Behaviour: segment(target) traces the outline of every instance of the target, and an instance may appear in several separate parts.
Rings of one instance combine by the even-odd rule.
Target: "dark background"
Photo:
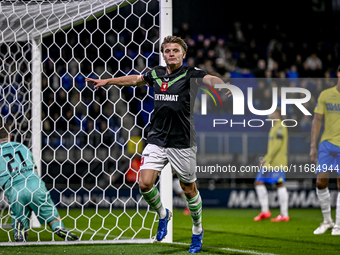
[[[289,34],[287,36],[296,37],[293,39],[307,40],[316,36],[326,37],[325,39],[339,39],[339,25],[340,17],[339,6],[334,6],[331,0],[297,0],[275,1],[266,0],[252,1],[245,0],[231,1],[211,0],[207,1],[201,0],[173,0],[173,23],[175,28],[179,28],[183,22],[188,22],[191,31],[195,34],[201,33],[207,35],[207,34],[220,35],[228,34],[233,28],[233,23],[238,20],[243,24],[251,23],[257,25],[261,25],[265,23],[269,26],[274,26],[278,25]]]

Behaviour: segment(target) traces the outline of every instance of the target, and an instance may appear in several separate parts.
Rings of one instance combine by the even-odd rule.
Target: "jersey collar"
[[[166,76],[170,76],[175,75],[178,73],[179,73],[184,69],[184,65],[181,66],[175,70],[170,74],[167,72],[167,67],[166,70]]]

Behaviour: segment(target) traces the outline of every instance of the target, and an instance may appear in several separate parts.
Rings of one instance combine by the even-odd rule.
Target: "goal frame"
[[[32,154],[36,161],[38,174],[41,175],[41,150],[42,120],[41,116],[42,82],[42,49],[41,45],[42,41],[42,35],[40,35],[30,39],[32,46],[32,61],[31,66],[32,70]],[[173,34],[173,11],[172,0],[159,0],[159,24],[160,35],[159,44],[161,44],[164,37]],[[171,210],[173,209],[173,199],[172,182],[167,181],[172,178],[172,172],[169,163],[163,170],[160,179],[160,196],[165,207]],[[154,241],[151,238],[147,239],[135,239],[113,240],[98,240],[80,241],[79,244],[102,244],[125,243],[151,243]],[[74,245],[74,242],[54,241],[35,241],[33,242],[20,243],[10,242],[0,242],[0,246],[40,245]],[[171,243],[173,242],[173,221],[168,222],[168,233],[162,242]],[[35,215],[31,221],[31,227],[41,227]],[[160,65],[166,65],[160,53],[159,60]]]

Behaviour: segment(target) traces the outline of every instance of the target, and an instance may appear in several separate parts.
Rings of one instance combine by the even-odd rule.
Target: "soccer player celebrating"
[[[255,180],[255,188],[261,208],[261,213],[254,218],[254,221],[260,221],[271,217],[271,213],[269,209],[267,187],[266,189],[265,183],[271,184],[276,183],[280,207],[280,215],[271,219],[272,222],[289,221],[290,219],[288,215],[288,193],[286,187],[284,186],[285,174],[282,170],[278,171],[271,171],[270,167],[278,169],[288,165],[288,161],[287,156],[288,134],[287,128],[281,125],[281,121],[280,109],[278,108],[267,117],[273,121],[273,125],[269,132],[267,153],[259,164],[261,168]]]
[[[14,142],[10,142],[9,124],[4,124],[0,117],[0,185],[9,201],[11,214],[14,239],[17,242],[27,241],[29,224],[31,212],[34,211],[38,218],[41,224],[48,223],[54,233],[65,240],[73,241],[80,239],[70,232],[66,231],[63,223],[60,218],[59,214],[47,190],[43,181],[36,172],[36,166],[31,152],[27,147],[22,144]]]
[[[187,49],[187,45],[181,38],[174,36],[166,36],[161,45],[161,50],[166,66],[158,66],[143,75],[132,75],[121,77],[101,80],[96,79],[86,78],[86,81],[94,82],[94,88],[111,84],[123,86],[138,86],[146,84],[155,88],[154,98],[154,110],[151,122],[151,127],[147,139],[147,145],[142,154],[142,162],[139,183],[140,191],[146,201],[158,214],[159,218],[159,222],[156,239],[160,241],[167,235],[167,224],[173,214],[162,205],[158,189],[154,185],[157,177],[165,165],[169,162],[173,170],[180,179],[180,184],[186,197],[193,223],[192,232],[193,232],[191,244],[189,250],[190,253],[196,253],[200,251],[202,247],[203,234],[202,219],[202,200],[196,186],[196,176],[195,171],[197,146],[196,145],[196,135],[194,131],[193,103],[198,91],[198,85],[190,84],[190,78],[203,78],[203,82],[212,86],[215,84],[223,84],[223,81],[217,77],[209,75],[205,72],[196,68],[183,66],[183,60],[186,55]]]
[[[340,172],[338,171],[340,166],[340,106],[340,65],[337,71],[338,82],[336,86],[322,91],[318,99],[318,103],[314,111],[314,117],[311,132],[311,141],[310,154],[311,160],[317,164],[316,170],[317,176],[317,186],[316,191],[320,204],[321,209],[323,216],[323,221],[320,225],[314,232],[314,234],[324,234],[327,230],[332,228],[332,235],[340,235]],[[331,215],[330,194],[328,188],[329,172],[336,171],[338,175],[337,180],[338,192],[336,211],[336,221],[334,225]],[[322,122],[324,116],[324,130],[320,142],[318,151],[316,145],[322,123]]]

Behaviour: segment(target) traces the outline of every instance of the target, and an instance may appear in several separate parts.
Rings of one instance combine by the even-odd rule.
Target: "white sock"
[[[195,225],[193,225],[192,229],[192,233],[196,235],[198,235],[202,233],[203,229],[202,224],[201,224],[197,226]]]
[[[324,220],[324,222],[332,222],[331,214],[330,195],[328,188],[323,189],[319,189],[317,188],[316,190],[317,196],[319,200],[320,205]]]
[[[285,186],[277,188],[278,195],[280,207],[280,214],[283,216],[287,217],[288,215],[288,195],[287,188]]]
[[[261,212],[265,212],[269,211],[268,197],[268,193],[265,185],[263,184],[259,185],[255,185],[255,188],[257,195],[261,208]]]
[[[340,192],[338,192],[337,200],[336,211],[336,225],[339,226],[340,226]]]

